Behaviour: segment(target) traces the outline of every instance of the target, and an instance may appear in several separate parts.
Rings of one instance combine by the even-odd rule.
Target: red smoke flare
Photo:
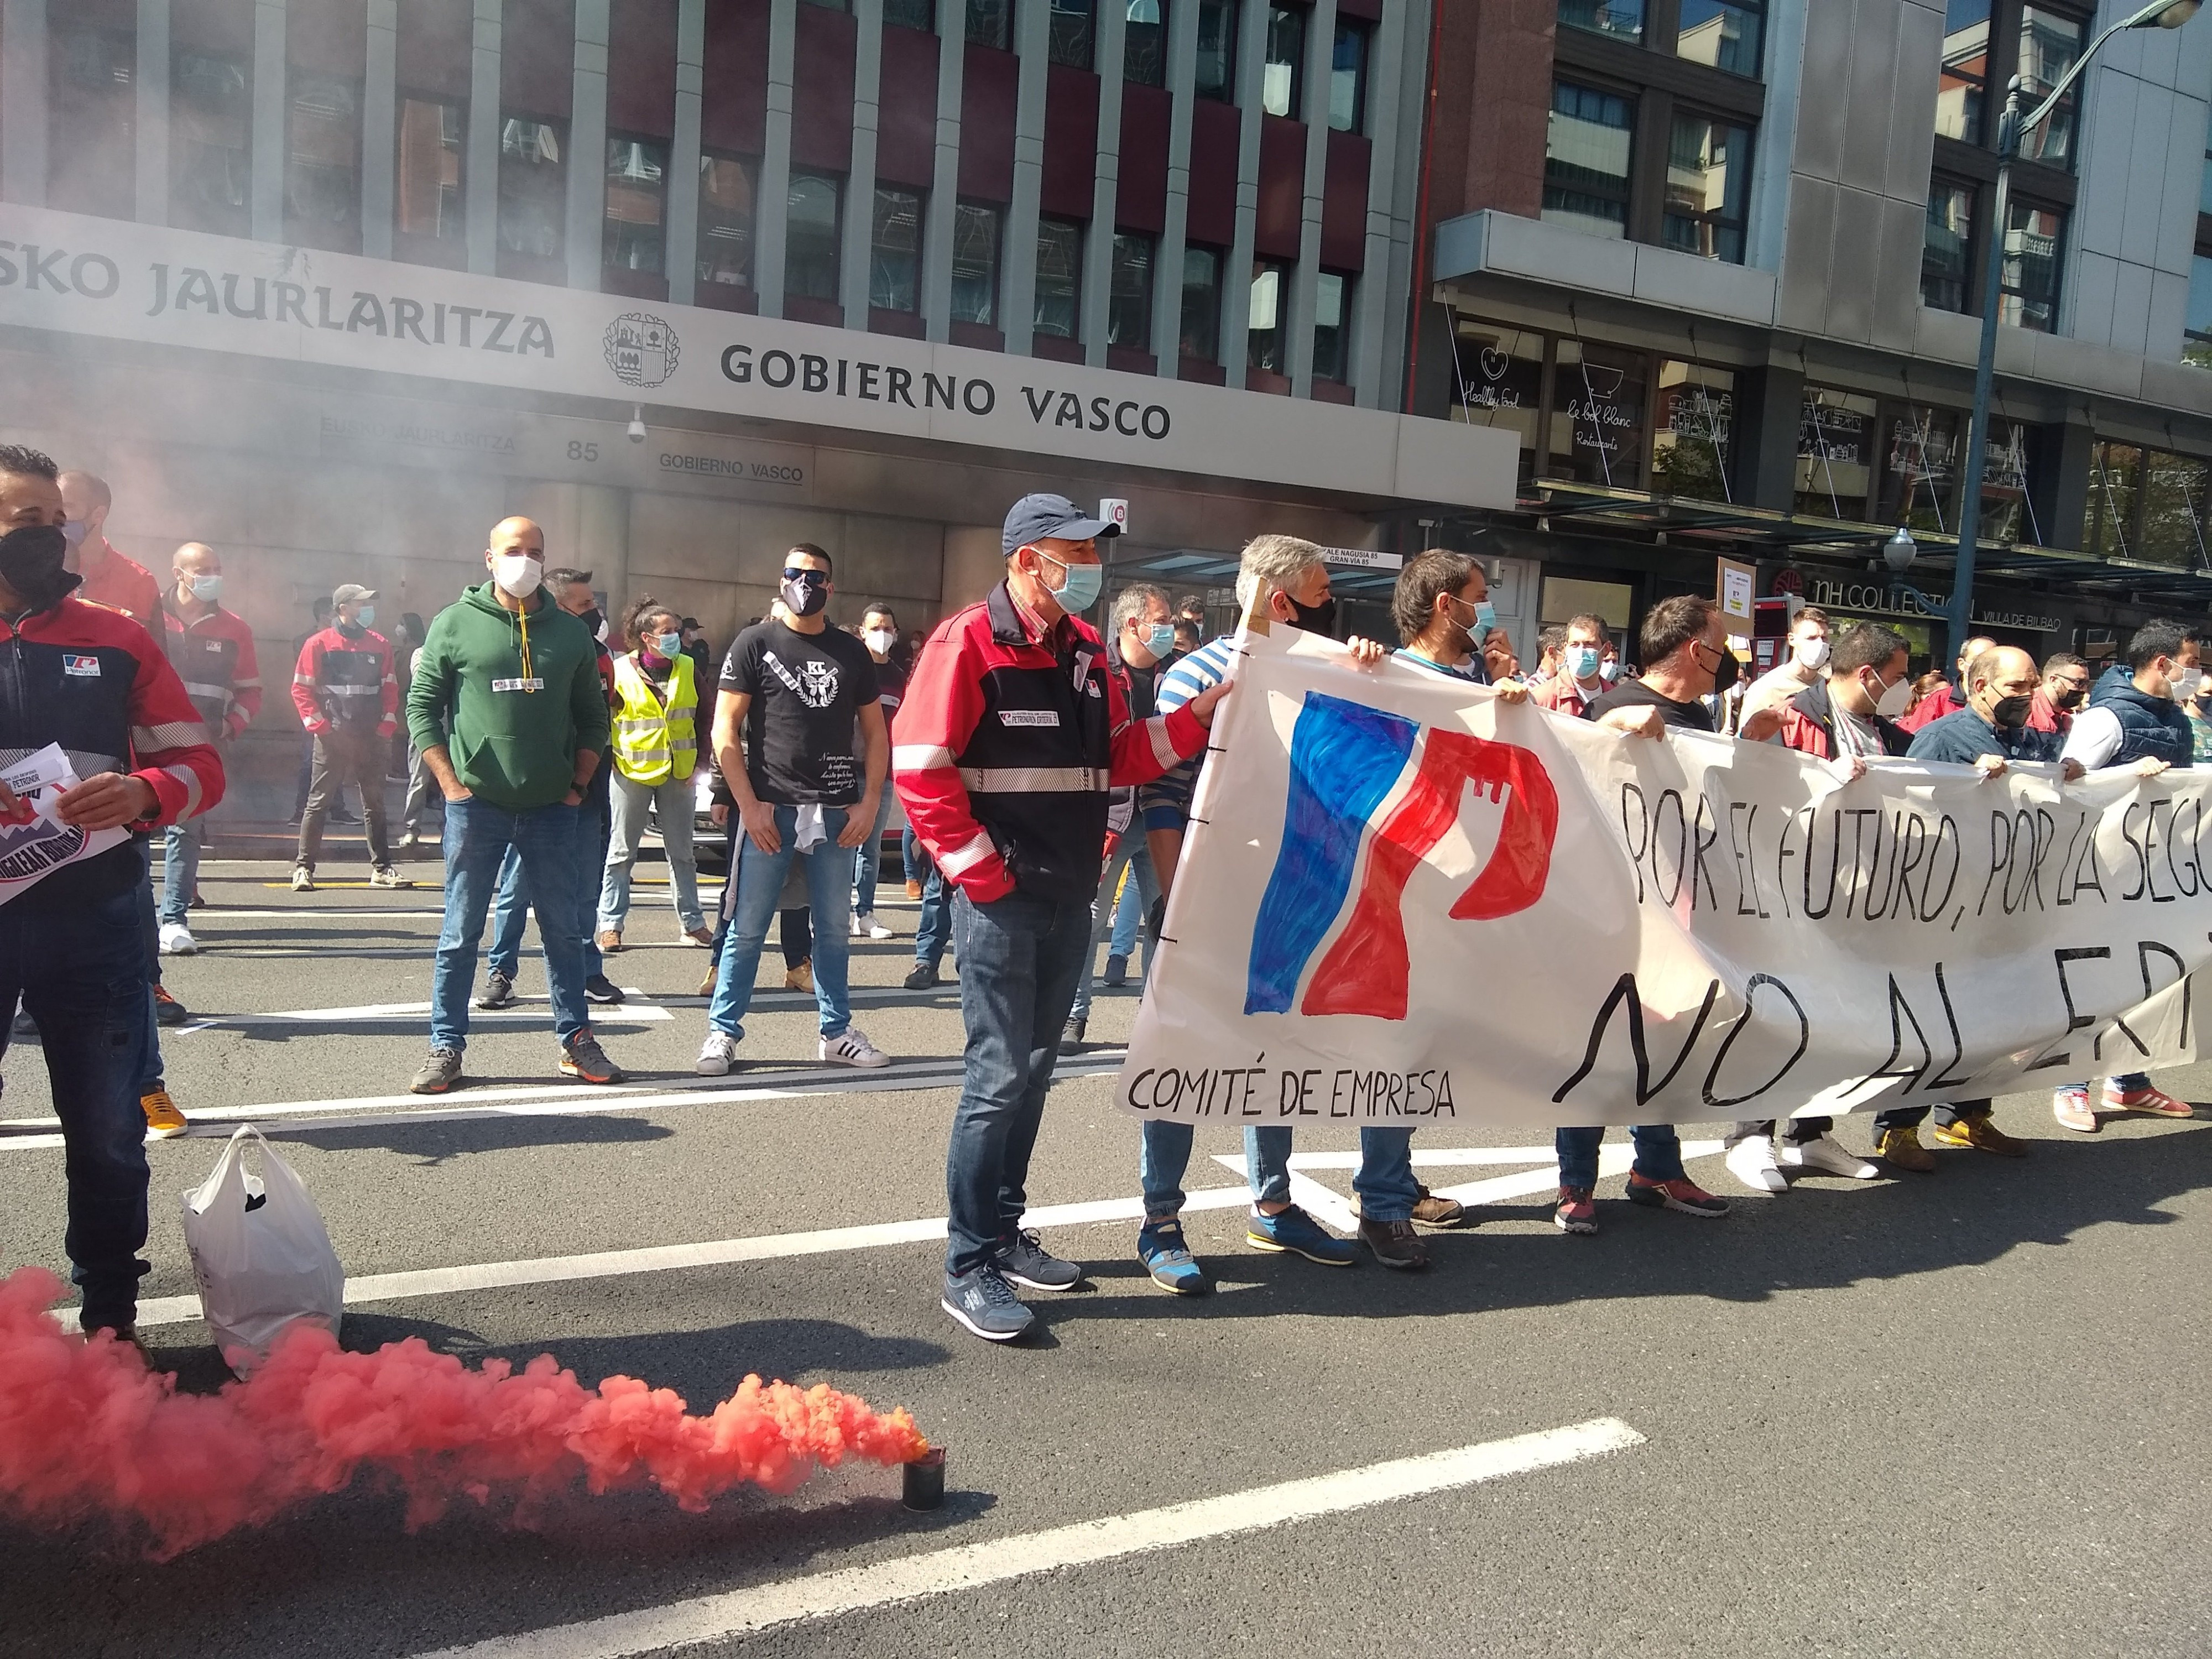
[[[40,1524],[64,1524],[94,1516],[145,1528],[151,1555],[164,1560],[245,1526],[260,1524],[314,1495],[341,1492],[362,1471],[395,1481],[407,1494],[410,1528],[436,1520],[455,1498],[514,1498],[525,1513],[581,1478],[593,1494],[651,1483],[692,1512],[748,1481],[781,1495],[850,1455],[889,1466],[917,1459],[928,1445],[903,1407],[885,1416],[823,1383],[806,1389],[750,1376],[708,1415],[692,1416],[678,1395],[618,1375],[593,1390],[543,1354],[518,1372],[500,1358],[473,1370],[411,1338],[366,1354],[342,1351],[329,1333],[303,1325],[289,1330],[247,1382],[229,1383],[213,1397],[177,1395],[173,1376],[150,1371],[135,1349],[103,1334],[88,1341],[66,1333],[48,1310],[64,1289],[52,1273],[26,1267],[0,1279],[0,1508]]]

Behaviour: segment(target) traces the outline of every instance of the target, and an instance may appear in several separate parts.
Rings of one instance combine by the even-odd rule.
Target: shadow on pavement
[[[299,1142],[328,1152],[385,1149],[418,1159],[418,1167],[434,1167],[469,1153],[559,1145],[607,1145],[659,1141],[676,1133],[669,1127],[630,1117],[607,1115],[555,1116],[533,1115],[411,1123],[401,1120],[318,1128],[311,1124],[274,1124],[264,1131],[270,1138]]]

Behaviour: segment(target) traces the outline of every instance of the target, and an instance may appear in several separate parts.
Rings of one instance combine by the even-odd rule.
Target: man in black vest
[[[2125,670],[2116,665],[2100,681],[2065,739],[2063,756],[2089,770],[2134,763],[2144,775],[2192,765],[2194,732],[2183,706],[2195,696],[2203,679],[2199,653],[2212,643],[2212,629],[2160,618],[2140,627],[2129,641]],[[2138,1073],[2107,1077],[2102,1088],[2101,1109],[2176,1117],[2193,1116],[2192,1106],[2153,1087],[2147,1074]],[[2086,1083],[2058,1089],[2053,1097],[2054,1117],[2062,1126],[2087,1134],[2101,1127]]]

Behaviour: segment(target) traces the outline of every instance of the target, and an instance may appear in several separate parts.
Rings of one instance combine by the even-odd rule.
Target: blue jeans
[[[1109,945],[1109,956],[1127,959],[1134,954],[1139,927],[1150,904],[1141,901],[1139,884],[1132,882],[1121,885],[1113,912],[1112,932]],[[1148,866],[1150,861],[1147,849],[1145,860]]]
[[[1364,1218],[1378,1220],[1410,1219],[1419,1192],[1410,1163],[1411,1128],[1366,1127],[1360,1130],[1361,1163],[1353,1182]],[[1162,1219],[1180,1213],[1187,1196],[1182,1187],[1193,1146],[1194,1126],[1186,1120],[1147,1120],[1140,1125],[1140,1180],[1147,1219]],[[1285,1126],[1247,1126],[1243,1134],[1249,1182],[1255,1204],[1289,1202],[1289,1163],[1294,1132]]]
[[[1015,1233],[1027,1206],[1026,1177],[1065,1024],[1091,934],[1090,903],[1082,898],[1048,899],[1018,891],[983,905],[957,891],[951,899],[965,1036],[963,1085],[947,1148],[948,1274],[965,1273],[992,1261]]]
[[[1681,1158],[1679,1135],[1674,1125],[1634,1126],[1631,1131],[1635,1153],[1633,1169],[1650,1180],[1662,1181],[1682,1178],[1686,1173]],[[1598,1177],[1599,1149],[1606,1132],[1602,1127],[1559,1128],[1555,1133],[1555,1146],[1560,1166],[1561,1187],[1593,1188]]]
[[[1105,941],[1110,929],[1118,938],[1111,953],[1127,957],[1130,947],[1120,945],[1115,893],[1125,868],[1129,874],[1133,893],[1147,915],[1158,896],[1158,884],[1150,856],[1141,835],[1122,836],[1104,869],[1084,972],[1080,978],[1070,1018],[1086,1019],[1092,1000],[1097,945]],[[1148,936],[1143,969],[1147,975],[1155,944]]]
[[[186,921],[189,905],[195,889],[201,857],[198,825],[196,822],[172,825],[163,831],[164,871],[159,919],[164,924],[182,925]]]
[[[580,809],[557,803],[527,812],[513,812],[473,797],[446,803],[444,835],[445,911],[434,970],[430,1047],[461,1050],[465,1045],[473,977],[489,906],[510,853],[515,860],[514,890],[537,906],[556,1032],[563,1042],[588,1026],[584,943],[586,897],[578,843],[586,832]]]
[[[924,887],[915,942],[915,963],[938,968],[951,940],[951,898],[949,886],[923,845],[908,828],[902,839],[902,849],[910,879],[919,880]]]
[[[919,883],[924,880],[932,866],[926,849],[909,824],[902,830],[902,860],[906,880]]]
[[[843,808],[823,808],[824,839],[805,854],[795,849],[796,806],[774,807],[780,850],[764,854],[740,830],[737,838],[737,864],[730,877],[737,894],[708,1010],[709,1027],[743,1040],[742,1021],[754,992],[758,961],[793,858],[803,860],[812,917],[813,946],[812,968],[820,1033],[826,1039],[842,1035],[851,1024],[848,976],[853,851],[836,844],[847,820]]]
[[[680,927],[687,933],[703,927],[693,843],[694,790],[690,775],[645,785],[618,774],[611,780],[610,822],[604,852],[604,865],[596,894],[599,930],[621,933],[631,906],[632,873],[650,808],[657,808],[672,897]]]
[[[895,805],[895,793],[887,783],[883,791],[874,823],[868,839],[854,852],[854,915],[870,915],[874,910],[879,873],[882,834]]]
[[[148,1267],[138,1254],[147,1240],[149,1174],[139,1086],[148,1066],[153,1026],[139,890],[135,888],[69,915],[42,914],[18,903],[0,907],[0,1054],[4,1054],[18,1001],[37,1023],[66,1149],[67,1224],[64,1245],[83,1295],[82,1322],[88,1326],[128,1326],[135,1318],[138,1281]]]
[[[602,975],[605,963],[591,923],[610,839],[610,827],[605,810],[590,796],[577,810],[580,860],[578,879],[582,914],[581,945],[586,981]],[[518,975],[522,944],[532,900],[517,851],[511,846],[499,869],[488,968],[514,980]],[[540,913],[541,943],[545,924]]]

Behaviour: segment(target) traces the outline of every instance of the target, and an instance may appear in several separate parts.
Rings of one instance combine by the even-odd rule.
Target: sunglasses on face
[[[810,568],[786,568],[782,573],[782,579],[787,581],[798,580],[811,587],[823,587],[828,585],[830,579],[828,573]]]

